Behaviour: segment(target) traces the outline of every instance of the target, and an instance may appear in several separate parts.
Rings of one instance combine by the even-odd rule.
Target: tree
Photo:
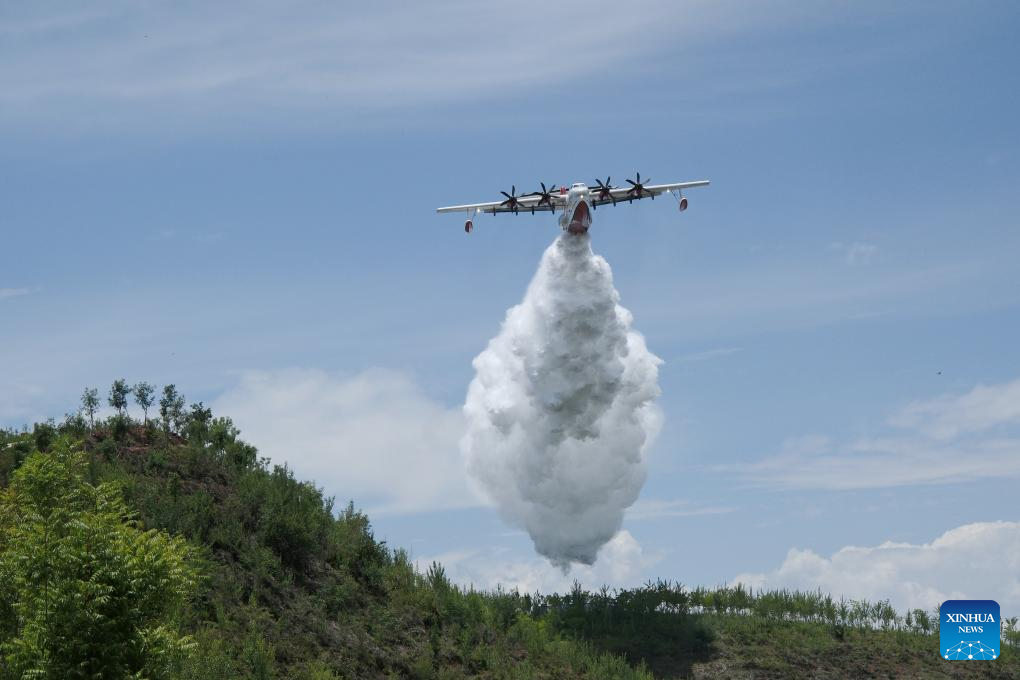
[[[83,393],[81,399],[83,412],[88,416],[90,428],[94,428],[94,418],[100,404],[98,394],[98,390],[94,388],[86,388]]]
[[[119,415],[122,417],[126,414],[126,410],[128,405],[128,396],[131,392],[131,387],[127,385],[125,379],[117,379],[112,384],[108,399],[109,405],[117,410]]]
[[[154,399],[154,386],[143,381],[136,384],[133,388],[133,392],[136,402],[143,410],[143,419],[144,424],[148,425],[147,416],[147,409],[152,406]]]
[[[164,387],[163,392],[163,397],[160,399],[159,406],[160,417],[162,421],[165,434],[168,438],[171,431],[171,427],[180,427],[185,417],[184,409],[185,405],[185,401],[184,396],[179,394],[176,389],[175,385],[169,384]]]
[[[204,407],[203,401],[191,405],[191,410],[187,417],[187,435],[190,441],[194,443],[205,443],[209,435],[209,425],[212,420],[212,412],[210,408]]]
[[[88,459],[65,444],[47,454],[33,453],[14,474],[10,487],[0,491],[0,620],[0,665],[14,677],[69,678],[167,678],[174,674],[194,644],[179,632],[184,611],[198,585],[199,574],[193,563],[193,552],[185,540],[160,531],[143,529],[129,512],[118,487],[112,483],[88,484]]]

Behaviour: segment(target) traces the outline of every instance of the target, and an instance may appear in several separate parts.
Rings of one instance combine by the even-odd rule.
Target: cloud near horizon
[[[716,470],[734,472],[755,485],[785,489],[821,489],[838,490],[894,487],[921,484],[947,484],[994,478],[1020,477],[1020,378],[1009,382],[992,385],[980,384],[964,394],[946,394],[933,399],[909,404],[887,419],[894,432],[840,443],[818,434],[787,438],[778,453],[748,465],[717,466]]]
[[[947,531],[929,543],[919,544],[886,542],[874,547],[845,546],[826,558],[809,549],[791,549],[780,567],[765,573],[742,573],[732,580],[756,588],[794,588],[804,590],[820,589],[838,598],[878,600],[887,598],[899,610],[918,608],[930,610],[948,599],[993,599],[999,603],[1004,615],[1020,615],[1020,522],[998,521],[967,524]]]
[[[427,396],[407,375],[377,368],[351,377],[336,376],[320,370],[291,369],[273,372],[255,371],[245,373],[238,384],[214,400],[214,411],[227,414],[242,431],[242,437],[277,464],[287,463],[300,477],[310,479],[343,504],[349,499],[374,515],[393,514],[477,506],[485,504],[470,490],[457,444],[465,429],[460,407],[447,407]]]

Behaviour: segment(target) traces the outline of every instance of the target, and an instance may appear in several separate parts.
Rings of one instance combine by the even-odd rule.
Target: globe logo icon
[[[944,649],[943,658],[950,660],[992,660],[996,659],[998,655],[996,649],[979,641],[960,641],[962,642]]]

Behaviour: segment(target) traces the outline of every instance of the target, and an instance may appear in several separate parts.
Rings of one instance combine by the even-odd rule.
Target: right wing
[[[517,209],[512,209],[503,201],[495,201],[491,202],[442,207],[436,209],[437,213],[465,212],[472,213],[486,213],[490,214],[514,212],[523,213],[530,213],[555,210],[565,202],[563,198],[557,195],[552,196],[552,205],[547,204],[537,205],[540,199],[538,195],[523,195],[517,197]]]

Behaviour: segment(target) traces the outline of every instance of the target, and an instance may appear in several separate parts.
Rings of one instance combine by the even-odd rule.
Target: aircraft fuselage
[[[559,224],[563,230],[573,234],[582,234],[587,232],[591,224],[593,208],[589,189],[584,183],[574,183],[567,192],[566,201],[566,207],[559,219]]]

